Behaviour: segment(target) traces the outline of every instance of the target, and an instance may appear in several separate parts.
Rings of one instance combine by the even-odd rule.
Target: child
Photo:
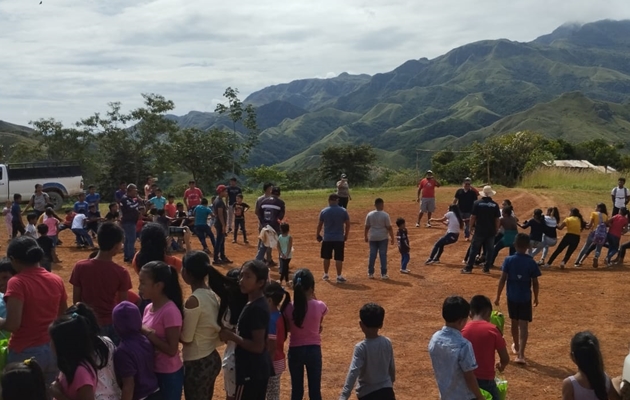
[[[85,201],[89,204],[96,204],[97,208],[100,203],[101,197],[99,193],[97,193],[94,185],[90,185],[88,188],[88,193],[86,197],[85,195]]]
[[[85,225],[87,218],[86,214],[83,211],[83,209],[79,209],[79,211],[75,216],[72,223],[72,231],[75,235],[77,244],[79,248],[85,248],[86,246],[94,250],[94,245],[92,239],[89,234],[87,230],[85,229]]]
[[[51,272],[51,268],[52,262],[57,262],[58,258],[55,249],[54,243],[52,239],[48,234],[48,226],[45,224],[41,224],[37,226],[37,229],[39,236],[36,240],[39,246],[44,252],[44,257],[39,264],[49,272]]]
[[[528,338],[528,325],[532,320],[532,287],[533,289],[533,306],[537,308],[539,289],[538,278],[541,274],[540,269],[532,257],[528,255],[530,237],[525,234],[519,233],[516,238],[515,243],[516,254],[505,259],[502,268],[502,274],[498,286],[497,296],[495,300],[495,305],[499,305],[502,292],[507,282],[507,301],[509,317],[511,321],[511,330],[513,341],[512,349],[513,353],[518,355],[515,361],[517,364],[526,365],[525,356],[525,350]]]
[[[4,216],[6,229],[7,229],[7,236],[9,239],[12,237],[13,229],[12,224],[11,203],[8,199],[6,203],[6,204],[2,211],[2,215]]]
[[[215,244],[215,238],[211,228],[207,220],[212,216],[212,209],[208,205],[209,203],[207,198],[202,198],[201,204],[194,208],[193,212],[195,217],[194,230],[203,248],[203,251],[207,254],[211,254],[206,241],[206,237],[209,237],[213,247]]]
[[[280,277],[279,281],[281,285],[284,279],[289,284],[289,266],[292,258],[293,244],[293,238],[289,233],[290,227],[288,223],[284,222],[280,224],[280,229],[281,233],[278,239],[279,265],[279,269]]]
[[[241,292],[248,295],[248,303],[243,309],[238,320],[237,334],[227,328],[223,328],[220,333],[221,340],[234,342],[236,346],[235,353],[236,386],[237,399],[250,399],[254,400],[265,399],[269,378],[272,373],[272,362],[267,346],[270,315],[269,307],[263,293],[263,289],[268,281],[269,269],[263,262],[256,260],[245,262],[241,270],[240,283]]]
[[[112,313],[113,325],[120,339],[120,343],[114,352],[114,362],[116,374],[121,386],[123,400],[162,400],[154,367],[154,349],[151,343],[141,332],[142,324],[142,318],[137,306],[127,301],[123,301],[115,307]]]
[[[161,261],[152,261],[142,267],[139,276],[139,290],[142,298],[152,302],[144,309],[143,324],[143,332],[155,348],[154,368],[164,400],[180,400],[182,395],[184,379],[184,370],[182,361],[180,357],[179,344],[183,319],[183,299],[182,292],[179,282],[179,276],[176,269]]]
[[[611,378],[605,373],[602,356],[600,349],[599,342],[596,336],[590,332],[584,331],[576,334],[571,341],[571,358],[579,370],[576,374],[564,379],[562,386],[562,400],[583,400],[616,399],[620,398],[611,382]]]
[[[38,215],[34,213],[31,213],[27,215],[27,221],[28,223],[25,229],[25,235],[37,239],[38,237],[37,229],[35,224],[36,224],[38,217]]]
[[[545,216],[544,219],[545,224],[543,228],[543,243],[532,251],[532,256],[535,256],[542,248],[542,257],[538,263],[540,265],[544,265],[550,247],[554,247],[557,243],[557,229],[560,219],[559,211],[557,207],[549,207]]]
[[[17,237],[18,231],[22,235],[26,234],[25,233],[20,204],[22,200],[22,196],[16,192],[14,195],[14,199],[13,203],[11,207],[12,235],[13,238]]]
[[[118,203],[113,202],[108,205],[109,210],[105,217],[105,221],[112,222],[116,222],[116,223],[120,222],[120,216],[119,207]]]
[[[543,236],[545,229],[545,220],[541,209],[535,209],[533,213],[532,219],[528,220],[523,224],[518,225],[521,229],[525,229],[530,228],[530,239],[529,254],[533,256],[533,249],[538,248],[543,240]]]
[[[162,191],[160,188],[156,188],[155,191],[155,197],[152,197],[149,201],[154,205],[155,209],[159,210],[163,210],[165,208],[167,201],[167,199],[162,196]]]
[[[18,362],[7,365],[2,376],[2,396],[3,400],[48,400],[47,386],[42,369],[33,357],[22,362]]]
[[[378,334],[383,325],[385,311],[379,304],[369,303],[363,306],[359,312],[361,329],[365,335],[365,339],[355,345],[353,357],[342,393],[339,400],[348,400],[358,378],[357,397],[361,400],[395,400],[393,385],[395,381],[395,367],[393,349],[390,339]]]
[[[401,254],[401,267],[400,272],[404,274],[408,274],[411,272],[406,268],[410,260],[410,248],[408,235],[406,227],[406,222],[403,218],[399,218],[395,221],[398,228],[397,235],[397,242],[399,250]]]
[[[598,268],[598,260],[601,253],[601,250],[608,234],[605,231],[609,219],[606,205],[603,203],[598,203],[595,211],[591,213],[590,221],[585,228],[592,230],[587,238],[587,240],[578,256],[575,267],[580,267],[586,257],[591,245],[595,244],[596,248],[595,252],[595,256],[593,260],[593,268]],[[605,232],[600,233],[601,229]]]
[[[563,221],[556,229],[561,230],[567,227],[567,233],[563,238],[558,246],[544,267],[549,268],[557,257],[566,249],[568,249],[563,260],[560,264],[560,268],[563,269],[570,258],[579,245],[581,232],[587,226],[580,212],[576,207],[570,210],[570,216]],[[575,267],[579,266],[578,262],[576,259]]]
[[[501,373],[509,363],[509,356],[504,338],[498,328],[490,322],[493,307],[490,299],[482,295],[476,295],[471,299],[470,306],[470,316],[472,320],[468,322],[462,331],[463,337],[471,342],[478,367],[474,372],[477,381],[480,388],[488,392],[492,395],[492,400],[500,400],[499,394],[495,379],[495,352],[499,354],[500,362],[496,367]]]
[[[90,204],[87,216],[86,228],[93,238],[95,238],[98,230],[99,224],[102,219],[100,211],[98,209],[96,204]]]
[[[45,212],[45,217],[43,223],[48,227],[47,236],[50,237],[53,243],[53,247],[58,245],[58,226],[61,222],[55,217],[54,212],[51,208],[47,208]]]
[[[165,230],[167,233],[169,230],[170,222],[171,222],[170,218],[167,217],[164,209],[160,209],[156,211],[156,213],[155,222],[161,225]]]
[[[238,230],[241,229],[243,233],[244,243],[248,243],[245,225],[245,213],[250,207],[248,204],[243,202],[243,195],[239,193],[236,197],[236,203],[233,205],[234,209],[234,236],[233,243],[237,243]]]
[[[449,205],[449,211],[440,219],[430,219],[428,223],[435,222],[440,222],[447,225],[447,231],[445,235],[436,242],[429,258],[425,264],[428,265],[438,263],[440,262],[440,258],[443,252],[444,247],[457,242],[459,237],[460,232],[464,227],[464,222],[458,207],[457,205]]]
[[[471,343],[462,336],[461,331],[465,326],[469,317],[470,306],[466,300],[458,296],[450,296],[443,302],[442,315],[445,321],[445,326],[434,334],[431,339],[428,348],[441,399],[446,400],[485,400],[479,388],[474,372],[478,367]]]
[[[500,219],[500,224],[501,238],[496,241],[494,248],[494,259],[491,265],[495,265],[496,259],[501,249],[505,248],[509,248],[509,255],[513,255],[515,251],[513,244],[517,234],[518,234],[518,219],[514,215],[512,206],[507,206],[501,209],[502,215]]]
[[[289,361],[289,369],[291,376],[291,398],[302,399],[304,392],[304,369],[313,372],[308,374],[309,396],[311,400],[321,400],[321,372],[322,368],[321,337],[322,325],[324,317],[327,313],[328,309],[325,303],[316,299],[314,295],[315,285],[314,277],[309,269],[300,269],[295,272],[293,277],[294,301],[286,308],[284,315],[289,323],[290,340],[288,357]]]
[[[175,196],[172,194],[168,194],[167,199],[167,203],[164,207],[166,214],[166,216],[172,219],[176,217],[177,209],[177,207],[175,203]],[[182,207],[183,209],[183,205],[182,203]]]
[[[270,282],[264,290],[264,294],[267,300],[271,314],[270,316],[268,346],[269,352],[273,354],[273,363],[274,375],[269,378],[266,400],[280,400],[280,386],[281,376],[286,368],[286,363],[284,349],[284,345],[287,335],[287,328],[283,313],[291,300],[289,293],[277,282]]]
[[[81,192],[78,196],[78,201],[74,203],[74,204],[73,208],[75,213],[79,213],[86,214],[89,208],[89,204],[85,199],[85,194]]]
[[[612,266],[612,258],[619,251],[621,236],[628,231],[628,210],[625,208],[621,208],[618,214],[614,216],[610,219],[610,224],[608,238],[607,238],[609,250],[606,259],[606,264],[608,267]]]
[[[6,309],[6,305],[4,301],[4,294],[7,289],[8,280],[17,272],[12,268],[11,260],[5,257],[5,258],[0,259],[0,318],[6,319],[7,310]],[[8,337],[9,333],[4,336]]]
[[[63,223],[59,225],[58,233],[66,229],[71,229],[72,225],[72,223],[76,214],[74,213],[73,209],[69,208],[65,210],[65,218]]]

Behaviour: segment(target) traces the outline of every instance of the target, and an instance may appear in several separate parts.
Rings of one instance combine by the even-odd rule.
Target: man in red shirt
[[[95,258],[76,262],[69,281],[73,286],[73,303],[81,302],[85,303],[93,309],[96,315],[102,334],[109,337],[116,345],[119,341],[112,324],[112,311],[118,302],[127,300],[127,291],[132,288],[130,276],[127,269],[113,262],[113,257],[121,251],[124,238],[124,232],[119,226],[111,222],[104,222],[98,230],[97,238],[99,247],[98,253]]]
[[[189,189],[186,190],[184,194],[184,202],[186,206],[188,211],[191,212],[194,208],[200,204],[202,199],[203,195],[202,191],[196,187],[196,182],[192,179],[189,183]]]
[[[435,194],[435,188],[440,186],[440,183],[434,179],[433,172],[428,170],[425,178],[421,180],[418,186],[417,197],[417,202],[420,203],[420,210],[417,221],[416,227],[419,227],[424,213],[427,213],[428,221],[426,226],[430,228],[431,227],[430,220],[436,207]]]
[[[507,350],[505,341],[498,327],[489,322],[493,307],[490,299],[482,295],[476,295],[471,300],[470,304],[472,320],[468,322],[462,331],[463,337],[471,342],[478,366],[474,373],[480,388],[492,394],[494,400],[499,400],[499,395],[497,386],[495,380],[495,352],[499,353],[500,363],[496,364],[497,369],[502,372],[508,364],[510,359]]]

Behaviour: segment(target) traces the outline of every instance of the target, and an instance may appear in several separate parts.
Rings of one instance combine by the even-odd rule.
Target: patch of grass
[[[609,193],[611,189],[617,185],[617,181],[621,174],[605,174],[590,170],[586,171],[581,171],[562,169],[553,169],[541,168],[525,176],[520,184],[521,188],[539,189],[564,190],[597,191],[601,197],[601,192]]]

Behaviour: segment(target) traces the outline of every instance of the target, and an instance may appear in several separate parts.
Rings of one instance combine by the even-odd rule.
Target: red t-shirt
[[[434,198],[435,196],[435,188],[437,184],[435,179],[430,180],[426,178],[425,178],[420,181],[420,182],[418,186],[421,190],[422,198]]]
[[[177,210],[176,208],[176,204],[175,203],[171,204],[172,203],[167,203],[164,207],[165,213],[167,217],[171,218],[175,218]]]
[[[609,233],[613,236],[619,238],[622,236],[624,227],[628,226],[628,219],[620,214],[618,214],[613,217],[610,220]]]
[[[22,319],[21,324],[17,331],[13,332],[10,339],[9,348],[16,353],[20,353],[29,348],[41,346],[50,342],[48,331],[50,324],[58,317],[61,304],[67,304],[67,296],[64,285],[63,280],[58,276],[38,267],[33,267],[25,269],[9,279],[4,297],[5,303],[10,297],[19,300],[23,303]]]
[[[502,349],[506,348],[506,344],[504,339],[497,327],[489,322],[483,321],[469,321],[462,331],[463,337],[472,343],[474,352],[478,367],[474,372],[476,378],[483,380],[495,380],[495,352]]]
[[[98,320],[99,325],[103,326],[112,324],[112,310],[116,306],[119,292],[127,291],[132,288],[131,280],[127,269],[111,261],[104,261],[93,259],[78,261],[71,274],[70,281],[72,285],[81,289],[81,301],[90,306],[94,311]]]
[[[194,187],[196,188],[190,189],[190,188],[185,191],[184,196],[184,201],[187,205],[189,209],[195,207],[201,203],[201,199],[203,195],[202,191],[198,188]]]

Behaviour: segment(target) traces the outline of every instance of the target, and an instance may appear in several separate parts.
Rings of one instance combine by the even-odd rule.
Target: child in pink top
[[[141,267],[139,275],[139,290],[142,298],[152,301],[144,310],[142,331],[155,348],[154,368],[164,400],[180,400],[182,395],[184,376],[183,363],[180,356],[179,343],[183,320],[183,297],[176,269],[161,261],[152,261]]]
[[[57,218],[54,217],[54,211],[49,208],[46,212],[43,223],[48,226],[48,231],[47,236],[53,240],[53,245],[57,247],[58,237],[58,226],[60,222]]]
[[[308,379],[309,396],[310,400],[321,400],[321,380],[322,368],[321,335],[323,318],[328,312],[327,306],[322,302],[316,299],[314,295],[314,277],[309,269],[300,269],[293,275],[294,302],[287,306],[284,315],[289,324],[290,337],[288,358],[289,362],[289,370],[291,377],[292,399],[302,399],[304,395],[304,369],[306,368]]]

